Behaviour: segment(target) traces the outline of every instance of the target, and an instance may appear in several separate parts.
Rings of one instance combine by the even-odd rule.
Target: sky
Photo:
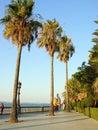
[[[34,0],[35,2],[34,11],[33,9],[34,14],[39,14],[43,17],[43,21],[46,22],[49,18],[49,20],[53,20],[54,18],[58,21],[59,25],[63,27],[64,34],[68,35],[67,36],[72,38],[72,42],[75,48],[75,52],[73,56],[69,59],[68,66],[68,71],[69,79],[76,71],[77,73],[77,68],[81,65],[83,61],[88,62],[89,50],[93,47],[94,43],[91,42],[91,40],[94,36],[91,34],[98,28],[97,25],[93,22],[98,19],[98,0]],[[49,103],[50,101],[50,58],[48,54],[44,48],[37,48],[36,41],[32,44],[31,49],[29,53],[28,50],[27,46],[23,47],[21,59],[21,61],[19,79],[22,84],[20,93],[21,102],[40,103]],[[13,88],[15,72],[17,53],[17,48],[16,46],[12,44],[11,39],[8,40],[4,39],[3,34],[4,26],[0,24],[0,101],[12,102],[13,90]],[[54,95],[55,97],[58,92],[63,101],[62,94],[65,89],[66,78],[65,63],[61,62],[60,61],[56,59],[56,55],[55,53],[54,64]],[[4,18],[6,6],[7,5],[12,1],[10,0],[0,0],[0,7],[1,5],[0,14],[0,20],[3,16]]]

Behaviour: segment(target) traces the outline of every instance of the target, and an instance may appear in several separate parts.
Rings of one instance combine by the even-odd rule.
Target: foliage
[[[39,19],[36,19],[37,15],[36,14],[36,18],[34,14],[32,16],[32,10],[34,6],[34,4],[33,0],[12,0],[11,4],[8,5],[6,11],[7,13],[5,17],[1,19],[0,20],[1,23],[5,24],[4,37],[8,39],[8,38],[12,38],[12,42],[18,46],[20,45],[18,44],[22,44],[23,47],[24,45],[28,44],[28,49],[30,49],[30,46],[31,44],[37,36],[38,28],[41,27],[41,23],[37,21]]]
[[[88,107],[92,107],[94,104],[94,99],[93,95],[88,95],[90,96],[86,98],[85,101],[85,106]]]
[[[45,47],[45,48],[51,57],[52,56],[53,56],[56,51],[57,53],[59,46],[59,45],[58,41],[61,36],[62,31],[62,27],[60,27],[58,22],[54,19],[52,20],[47,20],[47,22],[43,24],[43,26],[42,30],[39,31],[39,36],[37,42],[38,46],[41,47]]]
[[[72,102],[77,100],[78,99],[78,95],[81,91],[80,85],[79,81],[74,78],[70,78],[72,79],[69,79],[68,83],[69,89],[68,87],[69,96],[69,100],[72,101]]]
[[[92,39],[92,43],[93,42],[97,44],[98,44],[98,30],[97,28],[93,34],[93,35],[97,36],[96,37]],[[93,22],[97,23],[95,24],[98,24],[98,20],[97,20]]]
[[[72,38],[69,38],[65,35],[61,37],[59,41],[59,45],[60,44],[57,58],[61,60],[59,61],[62,61],[66,63],[69,59],[69,57],[73,57],[72,56],[75,51],[75,49],[73,45],[71,43],[70,45],[71,39]]]
[[[75,78],[81,83],[82,87],[87,87],[85,88],[89,87],[89,84],[91,86],[93,82],[97,75],[96,74],[95,70],[92,66],[86,65],[85,66],[85,62],[83,62],[81,67],[78,68],[79,71],[74,74],[73,75],[74,79]]]
[[[84,109],[86,105],[85,100],[84,98],[82,101],[81,99],[81,108]]]
[[[98,74],[98,44],[94,45],[92,49],[90,49],[92,50],[88,52],[90,52],[89,59],[89,63],[96,71]]]
[[[88,52],[90,52],[89,59],[89,64],[95,68],[98,74],[98,29],[96,29],[94,33],[93,31],[93,35],[97,36],[96,37],[92,39],[92,43],[93,42],[97,44],[93,46],[93,48]],[[97,20],[93,22],[97,23],[95,24],[98,24],[98,20]]]

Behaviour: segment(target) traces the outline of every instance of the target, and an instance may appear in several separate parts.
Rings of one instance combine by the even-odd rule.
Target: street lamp
[[[21,113],[20,100],[20,91],[21,85],[22,85],[20,81],[18,83],[17,95],[18,93],[18,101],[17,106],[18,104],[17,108],[18,106],[18,113]]]

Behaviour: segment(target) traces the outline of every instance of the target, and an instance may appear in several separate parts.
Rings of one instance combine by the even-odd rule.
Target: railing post
[[[42,106],[42,112],[44,112],[44,106]]]

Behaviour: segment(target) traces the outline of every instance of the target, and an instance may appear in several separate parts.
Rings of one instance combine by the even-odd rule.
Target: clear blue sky
[[[65,34],[73,39],[72,40],[72,41],[75,47],[75,53],[69,62],[69,77],[70,79],[71,75],[77,71],[77,67],[81,66],[82,61],[88,61],[89,50],[91,49],[94,44],[90,40],[94,37],[92,34],[94,30],[98,28],[94,22],[94,20],[98,20],[98,0],[35,0],[35,4],[34,11],[35,14],[41,14],[45,22],[48,18],[49,19],[51,20],[55,18],[63,28]],[[19,79],[22,83],[21,94],[21,102],[39,102],[44,103],[42,102],[48,103],[50,99],[49,100],[50,94],[50,58],[49,56],[43,48],[39,49],[36,45],[36,42],[34,42],[31,47],[31,51],[29,53],[26,45],[23,49],[21,60],[20,75]],[[0,25],[0,101],[12,101],[12,97],[14,80],[15,69],[17,52],[17,47],[12,44],[10,39],[8,40],[4,39],[3,35],[3,31],[4,27]],[[66,76],[65,73],[65,63],[58,61],[55,57],[54,62],[54,77],[55,97],[57,92],[61,95],[64,90]],[[9,4],[11,0],[0,0],[0,7],[1,5],[0,14],[0,18],[2,18],[5,14],[5,5]]]

